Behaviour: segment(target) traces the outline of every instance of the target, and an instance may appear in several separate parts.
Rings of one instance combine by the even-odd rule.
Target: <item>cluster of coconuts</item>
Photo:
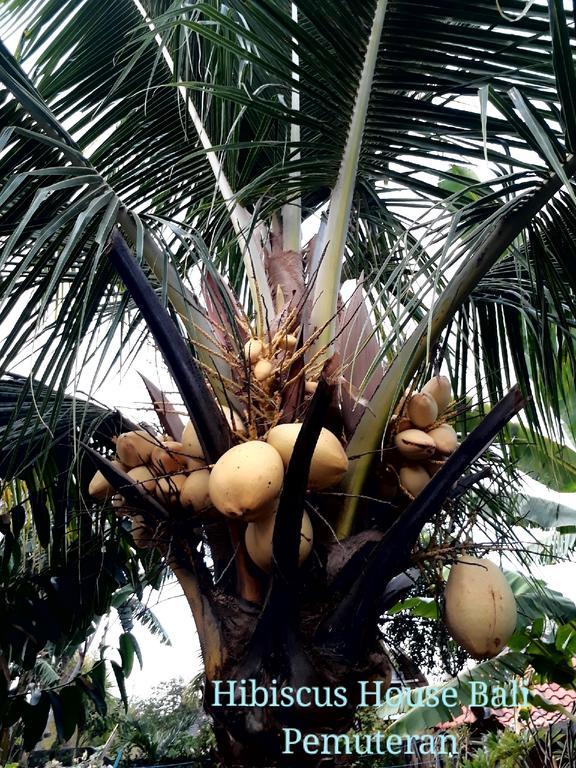
[[[286,357],[295,351],[298,343],[297,337],[293,334],[281,329],[269,341],[253,336],[244,345],[244,358],[250,367],[251,376],[267,391],[273,389],[276,382],[276,375],[285,362]],[[317,382],[310,379],[305,379],[305,392],[309,395],[313,394],[317,386]]]
[[[139,430],[123,433],[116,438],[116,456],[113,463],[143,489],[165,505],[177,505],[196,513],[212,507],[223,515],[246,523],[245,544],[249,556],[256,566],[267,573],[272,567],[272,542],[276,512],[287,468],[302,425],[298,423],[279,424],[268,431],[265,439],[246,439],[246,428],[241,416],[224,406],[223,411],[232,431],[243,441],[226,451],[211,468],[207,463],[192,421],[186,424],[180,441],[157,437],[149,431]],[[451,569],[444,595],[444,621],[451,636],[475,658],[481,659],[496,656],[507,643],[515,629],[517,614],[513,593],[502,571],[490,560],[461,555]],[[395,446],[403,460],[398,473],[402,488],[412,496],[419,494],[445,460],[458,446],[456,432],[443,418],[452,397],[449,379],[436,375],[407,399],[396,421]],[[307,487],[313,491],[321,491],[337,484],[348,470],[348,459],[340,441],[330,430],[323,428],[313,453]],[[246,343],[245,354],[255,378],[261,382],[270,381],[275,372],[273,355],[276,350],[292,351],[296,345],[295,337],[285,334],[269,346],[254,338]],[[128,514],[125,499],[98,470],[90,482],[89,494],[98,500],[111,500],[119,515]],[[136,546],[153,547],[153,534],[141,515],[132,514],[132,535]],[[304,511],[301,525],[299,559],[301,565],[312,552],[313,528],[308,514]]]
[[[494,657],[506,646],[516,627],[517,613],[515,598],[509,584],[501,570],[489,560],[462,555],[451,568],[444,595],[444,621],[452,637],[474,658],[481,659]],[[455,430],[446,420],[446,412],[452,399],[451,385],[447,377],[434,376],[417,392],[407,398],[395,423],[394,443],[402,462],[398,471],[401,488],[412,497],[417,496],[426,486],[432,477],[459,445]]]
[[[262,386],[268,389],[272,386],[276,372],[281,361],[284,356],[293,352],[297,345],[297,338],[293,334],[278,332],[269,343],[257,337],[252,337],[244,345],[244,357],[250,367],[252,376]]]
[[[444,595],[444,620],[447,628],[453,638],[474,658],[484,659],[494,657],[506,646],[516,627],[517,611],[515,599],[511,588],[502,571],[488,559],[461,555],[451,568]]]
[[[211,469],[208,490],[211,503],[220,513],[228,517],[247,522],[245,537],[246,549],[252,561],[263,571],[270,571],[272,564],[272,541],[276,511],[284,481],[284,476],[302,425],[298,423],[279,424],[269,430],[265,440],[249,440],[233,447],[220,457]],[[348,459],[341,443],[333,433],[323,427],[313,454],[307,485],[309,490],[321,491],[339,482],[348,468]],[[312,549],[313,529],[308,513],[304,512],[302,518],[299,557],[300,564],[308,557]]]
[[[192,450],[184,442],[158,438],[151,432],[144,430],[136,430],[120,434],[115,440],[116,458],[112,463],[127,474],[141,489],[167,506],[178,506],[199,512],[209,506],[208,485],[209,471],[200,451]],[[99,470],[89,484],[89,494],[100,501],[110,500],[120,515],[127,513],[126,501],[121,494],[122,488],[115,489]],[[150,546],[151,532],[141,515],[135,514],[132,518],[132,533],[136,546]]]
[[[261,570],[270,571],[272,562],[272,540],[275,516],[286,470],[302,425],[298,423],[280,424],[269,430],[265,440],[246,440],[226,451],[212,467],[207,464],[194,426],[190,420],[184,428],[181,441],[161,440],[144,430],[123,433],[116,438],[116,458],[113,462],[144,490],[166,505],[176,505],[197,512],[213,507],[224,516],[247,523],[245,538],[246,548],[251,559]],[[312,458],[308,481],[308,490],[320,491],[338,483],[348,469],[348,459],[341,443],[333,433],[323,427]],[[111,500],[119,514],[127,514],[126,503],[119,489],[115,489],[98,470],[89,485],[89,494],[100,500]],[[313,531],[309,516],[304,511],[301,529],[300,564],[308,557],[312,549]],[[132,514],[132,533],[137,546],[149,546],[152,536],[142,517]],[[224,412],[232,430],[238,436],[245,436],[246,430],[241,418],[227,407]]]
[[[401,414],[396,418],[394,443],[402,462],[398,472],[401,488],[412,497],[417,496],[425,487],[447,458],[455,451],[459,444],[454,428],[446,422],[445,413],[452,398],[450,382],[446,376],[434,376],[424,386],[421,391],[411,394],[404,403]]]

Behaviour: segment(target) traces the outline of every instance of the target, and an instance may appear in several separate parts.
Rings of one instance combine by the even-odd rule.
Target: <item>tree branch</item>
[[[354,465],[345,482],[345,490],[350,496],[340,516],[337,527],[338,538],[344,538],[351,532],[357,504],[357,497],[361,492],[378,446],[398,397],[423,361],[429,347],[435,343],[457,310],[505,251],[522,231],[563,186],[562,180],[557,174],[553,174],[533,193],[517,199],[517,205],[507,212],[493,231],[474,249],[441,295],[428,316],[422,320],[389,367],[370,403],[370,407],[366,408],[348,446],[349,455],[363,455]],[[570,156],[564,165],[565,174],[570,179],[576,171],[576,156]]]

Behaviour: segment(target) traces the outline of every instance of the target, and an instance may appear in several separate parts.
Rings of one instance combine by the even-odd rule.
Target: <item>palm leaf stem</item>
[[[562,187],[564,181],[554,172],[535,192],[517,200],[518,204],[506,213],[492,232],[473,248],[462,267],[449,283],[427,315],[419,324],[387,370],[370,403],[370,407],[365,410],[348,445],[348,455],[360,457],[353,463],[344,483],[344,488],[349,495],[340,516],[336,530],[340,539],[350,534],[353,526],[358,495],[361,491],[394,407],[400,395],[456,312],[470,296],[479,283],[506,250]],[[570,156],[563,166],[564,174],[569,180],[576,171],[576,156]]]
[[[266,317],[273,317],[274,311],[272,296],[267,280],[258,242],[257,228],[253,227],[250,213],[237,202],[233,191],[199,114],[190,98],[185,85],[177,85],[177,92],[185,105],[211,168],[219,191],[222,197],[232,224],[238,238],[245,265],[246,273],[256,313],[259,332],[263,335]],[[155,25],[140,0],[132,0],[154,36],[162,56],[172,76],[176,75],[174,61]]]
[[[140,310],[178,387],[208,461],[214,461],[230,447],[230,432],[223,415],[218,407],[190,350],[138,264],[120,233],[118,230],[112,232],[107,250],[108,255]]]
[[[300,196],[282,206],[283,250],[299,252],[301,247],[301,221],[302,213],[301,198]],[[290,146],[299,146],[301,139],[301,132],[299,124],[292,122],[290,126]],[[300,95],[296,84],[291,91],[291,108],[294,115],[300,111]],[[294,80],[297,84],[299,79],[298,69],[300,61],[297,51],[293,47],[292,54],[292,61],[294,65]],[[291,3],[292,15],[292,20],[298,24],[298,8],[295,3]],[[293,154],[292,162],[299,163],[302,154],[298,151]],[[294,179],[299,179],[300,171],[295,171],[291,174]],[[295,47],[297,41],[293,38],[292,42]]]
[[[335,187],[330,202],[326,235],[326,247],[316,277],[310,324],[312,333],[316,329],[323,329],[311,350],[311,356],[321,350],[320,363],[332,356],[336,332],[337,306],[342,271],[360,155],[372,85],[387,7],[387,0],[379,0],[376,6],[353,111],[348,135]]]
[[[195,350],[206,371],[219,400],[226,402],[221,382],[222,378],[231,378],[230,369],[221,358],[221,352],[215,342],[213,331],[196,297],[186,286],[176,270],[166,258],[165,254],[158,246],[151,235],[125,208],[121,207],[118,214],[118,222],[131,241],[137,244],[136,251],[141,252],[144,260],[160,284],[166,287],[166,293],[171,304],[178,315]]]

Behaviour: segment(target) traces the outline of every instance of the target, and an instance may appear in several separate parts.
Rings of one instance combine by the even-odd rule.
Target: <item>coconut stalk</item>
[[[483,278],[522,231],[562,187],[564,182],[560,176],[554,173],[534,192],[519,199],[517,207],[510,210],[494,230],[471,253],[435,303],[427,317],[423,319],[399,352],[387,371],[362,416],[347,448],[348,456],[358,456],[343,482],[345,492],[349,494],[341,512],[336,529],[339,538],[345,538],[352,531],[359,495],[362,491],[373,460],[393,410],[402,392],[425,359],[429,349],[436,343],[456,312],[478,285]],[[565,176],[570,179],[576,171],[576,157],[570,156],[563,167]]]
[[[315,277],[314,295],[310,319],[311,332],[324,328],[312,348],[312,354],[320,352],[319,362],[326,360],[333,354],[334,341],[336,334],[336,312],[346,245],[359,159],[374,73],[387,6],[387,0],[378,0],[375,11],[371,30],[350,124],[347,140],[335,187],[331,196],[325,240],[327,244]]]
[[[298,623],[298,606],[297,591],[300,533],[305,503],[308,477],[313,454],[331,401],[333,388],[323,376],[320,380],[301,427],[286,473],[275,521],[273,536],[273,568],[265,604],[251,639],[247,657],[254,660],[255,667],[250,671],[246,667],[242,672],[246,678],[255,677],[263,664],[264,649],[275,655]]]

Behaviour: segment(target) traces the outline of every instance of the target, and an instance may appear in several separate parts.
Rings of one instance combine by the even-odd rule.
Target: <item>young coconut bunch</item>
[[[207,459],[204,437],[194,424],[195,410],[185,424],[173,420],[163,425],[174,434],[159,436],[149,429],[123,434],[116,439],[117,456],[112,465],[126,473],[127,479],[166,508],[168,520],[156,528],[122,497],[123,484],[106,481],[99,470],[92,482],[90,491],[97,499],[111,500],[117,515],[131,517],[134,542],[139,548],[166,547],[176,534],[183,519],[191,519],[190,532],[207,522],[213,527],[218,519],[228,521],[237,543],[247,557],[237,562],[247,599],[260,600],[261,589],[274,572],[274,532],[287,474],[317,387],[309,387],[318,358],[308,354],[314,342],[305,345],[295,323],[302,323],[302,306],[288,311],[278,306],[279,324],[263,338],[258,338],[236,300],[228,317],[234,317],[217,352],[230,371],[220,398],[238,408],[219,402],[215,386],[218,371],[202,365],[204,394],[219,411],[234,444],[212,462]],[[453,423],[462,409],[457,407],[448,378],[440,374],[430,377],[417,392],[410,387],[396,405],[376,468],[376,475],[394,474],[396,489],[383,486],[375,502],[385,502],[398,513],[423,492],[461,444]],[[316,562],[324,563],[335,543],[329,539],[327,520],[338,520],[338,490],[351,465],[346,450],[346,421],[337,386],[331,385],[330,405],[318,427],[302,490],[304,508],[294,518],[299,522],[297,567],[303,567],[314,551],[314,540],[318,540]],[[489,610],[490,601],[505,593],[503,575],[495,588],[497,567],[490,563],[487,578],[480,579],[474,570],[453,568],[446,592],[446,625],[452,636],[471,654],[483,657],[498,654],[514,630],[511,592],[506,593],[503,618],[492,623],[464,621],[465,634],[454,616],[462,594],[474,594],[475,602]],[[332,381],[347,382],[334,356],[327,367]],[[269,375],[261,377],[256,366],[265,360]],[[378,527],[384,532],[389,524],[380,513]],[[312,568],[303,580],[318,580]],[[421,561],[427,557],[420,541],[418,554]],[[234,342],[249,337],[246,341],[234,352]],[[213,327],[222,329],[219,318],[212,317]],[[299,336],[287,333],[293,328]]]

